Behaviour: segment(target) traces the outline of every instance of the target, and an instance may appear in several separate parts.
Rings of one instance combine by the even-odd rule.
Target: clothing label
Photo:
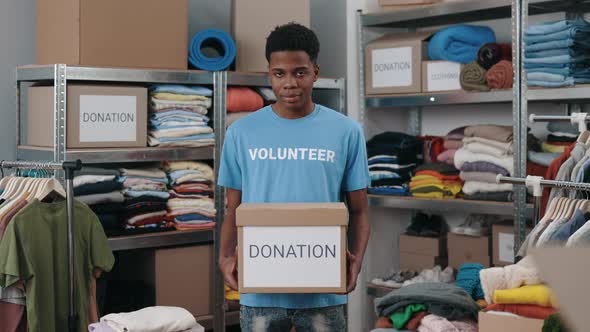
[[[452,62],[448,62],[431,62],[427,63],[427,87],[428,91],[440,91],[461,90],[460,79],[461,64]]]
[[[137,101],[135,96],[119,96],[97,95],[80,95],[80,120],[79,124],[80,136],[80,142],[132,142],[136,140],[137,116]]]
[[[247,227],[243,228],[243,251],[241,255],[243,262],[243,287],[286,287],[290,288],[311,287],[341,287],[341,226],[320,226],[306,227],[302,226],[284,227]]]
[[[502,262],[507,262],[514,263],[514,234],[510,233],[498,233],[499,260]]]
[[[412,47],[401,47],[397,48],[376,49],[372,51],[372,88],[399,87],[411,86],[413,84],[412,57]]]

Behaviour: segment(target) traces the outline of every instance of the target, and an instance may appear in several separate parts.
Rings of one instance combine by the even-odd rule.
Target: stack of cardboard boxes
[[[439,264],[443,268],[447,266],[446,241],[446,236],[442,236],[437,238],[414,236],[403,234],[400,237],[399,245],[400,249],[400,269],[420,272],[424,269],[430,269]]]
[[[432,36],[432,32],[415,32],[413,33],[397,33],[387,34],[369,43],[366,48],[365,59],[366,74],[365,79],[367,95],[412,94],[427,92],[436,92],[461,90],[460,81],[461,64],[447,61],[428,61],[427,47],[428,39]]]

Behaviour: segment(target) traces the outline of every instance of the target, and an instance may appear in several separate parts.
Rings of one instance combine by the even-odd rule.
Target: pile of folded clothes
[[[566,122],[549,122],[547,126],[549,133],[546,140],[542,144],[542,148],[543,152],[555,154],[559,155],[564,152],[566,148],[576,141],[579,135],[579,131],[576,125]],[[552,158],[555,159],[556,157]]]
[[[375,278],[370,282],[376,285],[383,286],[390,288],[399,288],[418,283],[438,282],[447,283],[452,283],[454,279],[454,270],[450,267],[443,269],[438,265],[430,269],[423,269],[419,274],[415,271],[403,270],[391,273],[387,276],[382,278]]]
[[[456,62],[466,64],[477,60],[478,52],[482,45],[496,42],[495,32],[488,27],[471,25],[453,25],[440,30],[432,36],[428,44],[428,55],[430,60],[443,60]]]
[[[120,225],[119,214],[123,208],[124,197],[121,191],[123,187],[119,179],[120,172],[115,169],[107,169],[91,167],[85,167],[81,170],[76,172],[73,182],[74,186],[74,196],[80,201],[86,204],[96,213],[107,236],[116,235],[120,233]]]
[[[414,170],[422,161],[422,147],[423,143],[417,137],[397,132],[384,132],[373,137],[367,143],[367,147],[369,170],[371,181],[371,185],[367,191],[371,194],[393,195],[404,196],[409,196],[408,183],[412,176]]]
[[[462,189],[466,199],[500,201],[512,201],[512,184],[496,184],[496,178],[498,174],[509,176],[513,174],[514,164],[512,127],[495,125],[477,125],[466,127],[464,132],[465,136],[463,140],[464,146],[455,153],[455,167],[461,171],[460,178],[465,181]]]
[[[439,157],[439,155],[445,151],[444,142],[444,137],[432,136],[427,135],[425,136],[417,136],[423,143],[423,163],[431,163],[437,161]]]
[[[174,229],[167,225],[167,216],[166,204],[170,195],[167,191],[168,178],[162,170],[152,167],[146,167],[142,168],[121,168],[121,178],[124,188],[123,192],[125,197],[124,209],[122,213],[122,220],[126,234],[130,234],[151,232],[169,230]]]
[[[108,332],[131,331],[154,332],[205,332],[204,327],[198,324],[194,316],[184,308],[168,306],[156,306],[152,307],[147,307],[137,311],[132,312],[116,313],[109,314],[101,317],[99,322],[88,325],[88,332]]]
[[[255,91],[247,87],[231,87],[227,89],[226,107],[227,113],[226,125],[228,126],[243,117],[262,108],[265,103],[262,96]],[[269,93],[273,93],[271,89]]]
[[[524,67],[527,72],[528,86],[549,87],[547,88],[570,86],[577,84],[590,83],[590,23],[580,17],[573,20],[563,20],[534,25],[528,27],[525,38],[525,58]]]
[[[214,178],[214,173],[212,168],[208,165],[200,162],[184,161],[178,161],[176,162],[165,162],[163,168],[167,173],[171,190],[169,189],[170,199],[167,203],[167,219],[171,222],[177,230],[184,230],[210,228],[214,226],[215,216],[216,212],[213,199],[213,191],[212,187]]]
[[[443,137],[443,151],[438,155],[435,161],[442,162],[452,165],[454,165],[454,157],[457,150],[463,147],[464,131],[465,127],[460,127],[450,131],[448,134]]]
[[[444,163],[429,163],[418,167],[415,174],[412,178],[409,186],[412,196],[424,198],[437,198],[441,199],[448,198],[455,198],[461,191],[462,185],[462,181],[459,175],[459,171],[452,165]]]
[[[213,129],[209,125],[208,110],[211,106],[212,89],[202,87],[175,85],[155,85],[150,90],[150,113],[148,142],[149,146],[170,147],[197,147],[213,145],[214,141]]]
[[[422,331],[454,331],[477,332],[477,318],[480,307],[464,289],[448,283],[422,283],[418,284],[412,284],[393,291],[384,297],[375,299],[375,310],[379,318],[376,328],[393,328],[397,330]]]
[[[516,264],[503,267],[497,267],[480,270],[481,285],[488,305],[484,310],[490,314],[504,314],[508,313],[524,317],[546,320],[558,312],[555,299],[550,289],[542,283],[541,278],[535,265],[530,256],[527,256]]]

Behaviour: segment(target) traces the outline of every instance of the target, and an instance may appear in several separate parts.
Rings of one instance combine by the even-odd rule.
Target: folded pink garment
[[[443,317],[431,314],[426,316],[423,318],[417,331],[420,332],[442,332],[440,331],[449,332],[477,332],[478,328],[476,323],[471,321],[450,321]]]
[[[438,155],[437,160],[440,162],[444,162],[448,164],[454,165],[454,159],[455,153],[458,151],[455,149],[449,149],[451,150],[446,150],[442,152],[442,153]]]

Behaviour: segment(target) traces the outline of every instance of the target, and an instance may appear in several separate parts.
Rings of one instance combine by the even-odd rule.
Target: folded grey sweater
[[[375,300],[375,308],[376,312],[379,317],[389,317],[394,313],[402,310],[407,306],[411,304],[425,304],[428,308],[428,312],[445,318],[449,320],[454,320],[469,319],[477,321],[478,313],[480,309],[478,305],[463,289],[450,284],[440,283],[418,283],[403,287]]]

